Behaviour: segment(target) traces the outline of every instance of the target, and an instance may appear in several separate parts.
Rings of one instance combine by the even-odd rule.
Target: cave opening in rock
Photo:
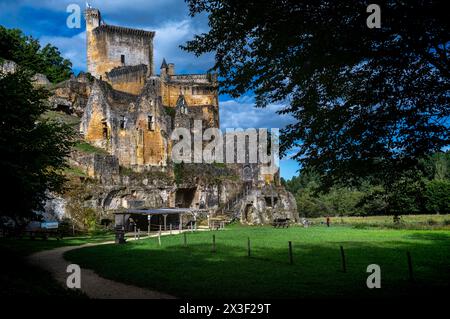
[[[267,207],[273,207],[277,204],[278,200],[278,197],[274,197],[266,196],[265,198],[265,202]],[[273,198],[273,203],[272,201]]]
[[[58,104],[55,109],[55,111],[61,112],[67,114],[72,114],[71,106],[70,105]]]
[[[250,221],[250,217],[252,209],[252,204],[247,204],[244,211],[244,218],[245,222],[249,222]]]
[[[196,188],[181,188],[176,191],[176,197],[175,206],[179,208],[190,208],[192,205],[194,198],[196,190]]]

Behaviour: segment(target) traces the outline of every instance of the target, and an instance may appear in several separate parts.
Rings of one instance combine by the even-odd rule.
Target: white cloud
[[[287,115],[282,115],[275,113],[285,106],[281,104],[270,104],[264,108],[256,108],[253,97],[251,96],[244,96],[240,98],[220,102],[220,114],[221,128],[247,128],[251,127],[256,128],[284,128],[285,126],[294,122],[293,116]]]
[[[77,70],[86,70],[86,32],[84,31],[71,37],[55,36],[43,36],[39,39],[42,46],[45,46],[48,42],[52,45],[57,47],[61,52],[63,57],[69,59],[73,64],[73,68]]]
[[[159,68],[163,58],[166,58],[167,62],[175,64],[176,72],[181,71],[191,73],[205,72],[214,65],[214,58],[213,54],[207,54],[197,58],[194,54],[181,50],[179,46],[189,40],[193,38],[194,34],[200,33],[202,31],[194,26],[193,27],[192,20],[184,20],[176,22],[169,22],[159,27],[146,29],[155,31],[154,50],[155,72],[159,73]]]

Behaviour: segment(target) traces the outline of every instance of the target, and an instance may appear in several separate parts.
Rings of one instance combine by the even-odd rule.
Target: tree
[[[41,209],[48,192],[59,192],[63,186],[64,178],[62,171],[66,166],[66,158],[69,154],[72,145],[73,135],[73,130],[65,124],[42,119],[42,114],[50,108],[47,102],[48,92],[40,88],[34,88],[31,81],[32,72],[19,69],[15,74],[0,74],[0,150],[1,154],[0,167],[0,176],[4,186],[0,194],[1,201],[0,216],[9,216],[19,223],[34,216],[34,211]]]
[[[381,28],[369,29],[366,24],[368,2],[360,0],[324,1],[310,0],[264,0],[252,1],[224,0],[188,0],[191,16],[207,12],[210,30],[187,42],[182,48],[198,55],[208,52],[215,52],[215,66],[211,69],[218,72],[222,92],[235,97],[249,91],[256,95],[256,105],[262,107],[274,102],[286,105],[280,113],[293,115],[297,122],[282,130],[281,149],[284,153],[292,147],[299,148],[295,158],[306,168],[313,168],[323,176],[330,186],[334,180],[358,183],[361,176],[373,175],[385,181],[385,187],[389,190],[402,173],[416,166],[419,159],[440,150],[449,143],[450,87],[450,23],[444,1],[424,0],[401,1],[391,0],[379,2],[381,9]]]
[[[23,67],[38,73],[44,74],[53,83],[57,83],[69,78],[72,73],[71,69],[72,63],[68,60],[63,58],[59,50],[55,47],[49,44],[42,48],[41,47],[39,41],[30,36],[26,36],[19,29],[7,29],[0,25],[0,60],[3,59],[11,60]]]
[[[429,212],[433,213],[437,213],[446,214],[450,213],[450,180],[440,180],[436,179],[431,181],[426,184],[426,190],[425,194],[426,200],[426,207]]]

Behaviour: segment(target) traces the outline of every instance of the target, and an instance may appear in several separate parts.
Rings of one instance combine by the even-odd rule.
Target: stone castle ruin
[[[244,223],[253,224],[271,223],[274,218],[289,218],[293,221],[299,220],[294,197],[279,184],[279,172],[267,173],[262,170],[263,165],[251,163],[224,164],[220,163],[202,164],[176,163],[171,159],[174,141],[170,138],[175,128],[184,127],[194,133],[194,121],[201,123],[202,129],[219,128],[218,82],[215,74],[176,74],[174,64],[162,60],[158,75],[154,71],[153,44],[154,32],[104,24],[99,9],[89,8],[85,11],[87,38],[87,74],[83,73],[53,87],[52,102],[55,110],[79,117],[80,138],[96,151],[74,150],[70,160],[72,166],[83,172],[84,176],[79,177],[86,193],[81,203],[99,211],[103,218],[109,218],[114,211],[129,209],[183,207],[203,209],[209,217],[221,216],[230,220],[237,219]]]

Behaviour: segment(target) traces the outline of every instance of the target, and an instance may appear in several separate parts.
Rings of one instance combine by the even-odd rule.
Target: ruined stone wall
[[[57,85],[52,88],[52,95],[50,98],[50,102],[52,105],[54,110],[61,111],[70,114],[74,114],[81,117],[83,114],[89,97],[91,92],[91,83],[86,77],[84,73],[80,73],[77,77],[72,76],[70,79],[57,84]]]
[[[218,106],[218,95],[216,90],[212,87],[208,85],[201,85],[188,83],[162,82],[162,101],[165,106],[175,107],[177,101],[180,94],[183,94],[189,106],[196,106],[207,105]]]
[[[102,184],[113,184],[119,182],[120,180],[119,162],[117,157],[111,155],[101,154],[92,153],[92,154],[83,153],[78,151],[72,151],[70,156],[69,161],[71,165],[79,168],[85,173],[87,177],[99,180]]]
[[[136,95],[140,94],[145,83],[147,74],[147,65],[138,65],[136,66],[122,67],[116,68],[107,73],[107,80],[112,86],[116,90]]]
[[[81,130],[86,140],[116,156],[119,160],[120,165],[142,171],[149,166],[156,166],[163,167],[167,165],[169,143],[168,139],[171,128],[171,120],[160,103],[159,94],[159,81],[156,77],[147,82],[144,88],[145,92],[138,97],[117,92],[110,88],[104,83],[98,81],[94,84],[91,95],[81,122]]]

